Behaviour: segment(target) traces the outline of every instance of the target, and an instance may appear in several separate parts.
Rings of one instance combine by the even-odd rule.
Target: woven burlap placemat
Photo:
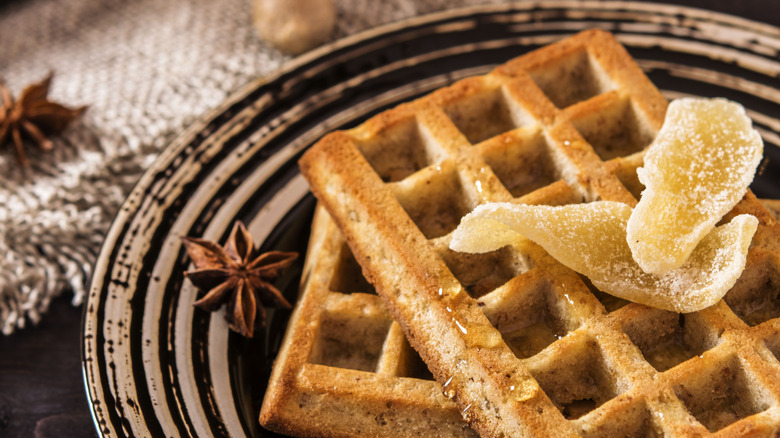
[[[54,151],[42,152],[29,144],[27,150],[32,162],[28,168],[20,167],[9,144],[0,149],[0,329],[5,335],[42,319],[52,298],[65,292],[73,294],[73,305],[82,304],[91,268],[112,218],[139,175],[185,127],[226,99],[230,92],[255,78],[274,72],[289,58],[263,41],[252,27],[251,0],[96,1],[84,0],[19,0],[0,3],[0,77],[16,97],[26,85],[41,80],[52,70],[55,74],[50,95],[53,100],[72,106],[89,105],[89,110],[55,141]],[[439,0],[335,0],[338,13],[333,39],[385,23],[438,10],[496,1]]]

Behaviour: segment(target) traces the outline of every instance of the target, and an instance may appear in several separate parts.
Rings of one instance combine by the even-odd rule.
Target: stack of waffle
[[[760,220],[742,277],[721,302],[705,310],[683,315],[630,303],[601,292],[529,241],[485,254],[461,254],[449,249],[450,236],[462,217],[479,204],[497,201],[553,205],[609,200],[635,205],[642,188],[635,174],[644,152],[663,122],[667,102],[613,37],[602,31],[588,31],[512,60],[486,75],[463,80],[423,98],[384,112],[353,129],[327,135],[304,156],[300,166],[322,206],[315,218],[301,295],[269,385],[260,420],[264,427],[297,436],[535,436],[613,436],[768,435],[780,430],[780,325],[778,223],[750,192],[726,217],[749,212]]]

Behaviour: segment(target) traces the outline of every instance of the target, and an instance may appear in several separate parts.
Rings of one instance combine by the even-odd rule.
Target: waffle
[[[312,223],[311,242],[304,270],[305,281],[269,384],[261,414],[261,423],[268,428],[293,436],[401,437],[412,436],[477,436],[463,422],[454,403],[444,397],[439,384],[435,382],[425,366],[382,306],[371,285],[365,280],[341,233],[322,207],[318,206]],[[675,360],[686,360],[685,353],[672,344],[645,345],[651,364],[662,371],[677,365]],[[527,356],[544,347],[550,338],[549,331],[538,331],[542,326],[526,329],[522,344],[516,336],[513,343],[519,354]],[[780,215],[780,200],[761,199],[761,203],[778,219]],[[357,336],[343,336],[345,329]],[[609,307],[616,307],[621,303],[614,301]]]
[[[770,435],[780,428],[780,315],[777,222],[750,192],[724,219],[743,213],[755,214],[760,223],[749,252],[747,268],[723,301],[703,311],[682,315],[629,303],[597,291],[586,279],[565,268],[530,241],[478,256],[449,251],[450,235],[462,216],[481,203],[497,201],[557,205],[607,199],[634,205],[641,190],[635,171],[642,161],[642,153],[663,122],[666,101],[608,32],[588,31],[508,62],[487,75],[463,80],[423,98],[378,115],[356,128],[327,135],[305,155],[299,164],[312,189],[344,235],[355,258],[395,320],[464,419],[483,436],[613,436]],[[338,330],[337,338],[354,340],[351,330]],[[395,414],[395,398],[383,412]],[[356,385],[343,394],[362,395]],[[357,418],[341,412],[347,422]]]

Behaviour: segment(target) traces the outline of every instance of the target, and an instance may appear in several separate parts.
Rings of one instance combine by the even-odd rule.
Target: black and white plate
[[[646,3],[548,1],[535,3],[474,8],[435,14],[390,25],[333,43],[287,65],[275,76],[249,84],[174,142],[140,179],[112,226],[98,260],[85,309],[83,329],[83,366],[86,389],[99,436],[193,436],[242,437],[275,436],[259,427],[257,417],[270,368],[282,336],[289,312],[272,312],[265,331],[248,340],[229,331],[221,313],[211,314],[192,307],[198,293],[181,275],[188,268],[179,236],[200,236],[224,242],[235,219],[243,220],[261,247],[305,252],[314,201],[295,163],[304,150],[329,130],[354,126],[373,114],[467,76],[486,73],[495,65],[589,27],[611,30],[670,99],[684,95],[723,96],[744,104],[766,142],[764,164],[752,188],[759,196],[780,198],[780,28],[700,10]],[[302,263],[301,259],[278,284],[294,302]]]

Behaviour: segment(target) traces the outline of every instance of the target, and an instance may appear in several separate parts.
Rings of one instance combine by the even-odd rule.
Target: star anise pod
[[[14,101],[5,85],[0,82],[0,97],[2,101],[0,108],[0,148],[4,145],[9,136],[15,147],[18,162],[25,166],[30,164],[24,149],[23,135],[32,139],[42,150],[49,150],[53,148],[53,143],[46,135],[57,135],[63,132],[72,121],[86,110],[86,106],[75,108],[69,108],[57,103],[48,100],[48,93],[53,75],[51,72],[43,81],[30,85],[23,90],[18,100]]]
[[[243,223],[237,221],[225,246],[221,246],[209,240],[187,237],[181,237],[195,269],[184,274],[198,288],[208,292],[193,305],[211,311],[216,310],[227,303],[226,319],[231,329],[247,337],[252,337],[256,323],[256,315],[259,311],[257,325],[263,326],[265,317],[265,310],[263,305],[290,308],[290,304],[271,282],[275,278],[297,258],[297,253],[272,251],[260,254],[253,244],[252,238]]]

